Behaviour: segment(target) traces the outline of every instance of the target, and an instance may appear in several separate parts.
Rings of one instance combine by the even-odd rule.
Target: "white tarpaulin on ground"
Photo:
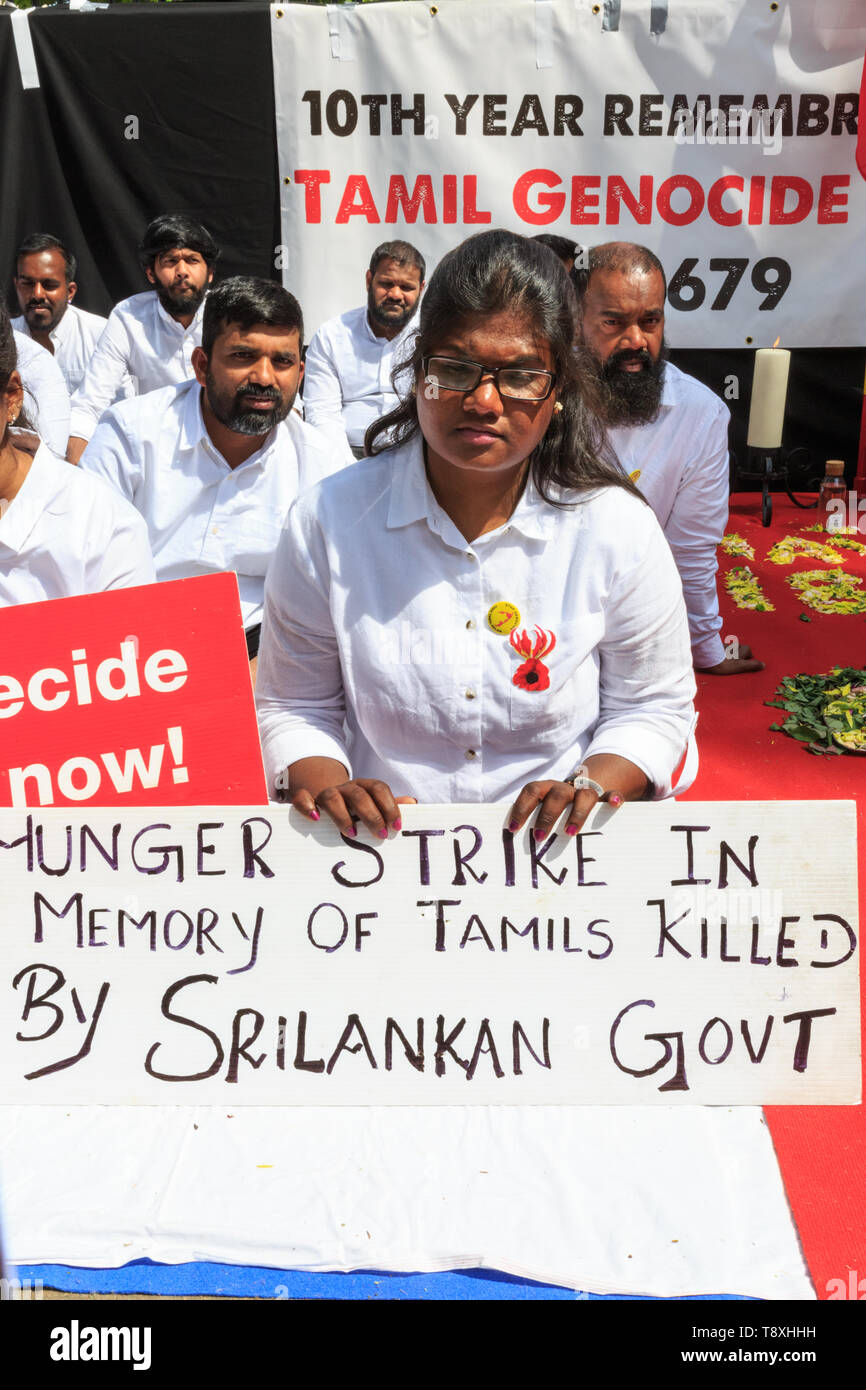
[[[612,8],[577,0],[442,0],[441,4],[407,3],[346,7],[271,6],[283,244],[276,250],[285,283],[302,302],[310,335],[324,320],[364,301],[364,272],[374,246],[392,238],[411,240],[433,266],[452,245],[487,226],[564,235],[585,246],[618,239],[641,241],[660,256],[669,277],[669,336],[676,348],[770,346],[778,335],[785,346],[856,346],[863,342],[860,282],[866,187],[854,164],[858,96],[866,37],[866,13],[844,0],[789,0],[777,9],[748,0],[672,0],[668,7],[632,0]]]
[[[328,1108],[20,1107],[0,1107],[0,1176],[3,1185],[5,1255],[12,1264],[58,1263],[109,1269],[143,1257],[162,1263],[209,1261],[304,1270],[435,1270],[484,1267],[584,1290],[664,1296],[729,1293],[769,1299],[814,1298],[766,1125],[759,1109],[713,1107],[388,1107]]]

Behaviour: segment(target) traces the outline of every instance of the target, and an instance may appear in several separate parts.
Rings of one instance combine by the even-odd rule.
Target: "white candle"
[[[758,449],[775,449],[781,445],[790,361],[790,351],[774,347],[767,349],[760,349],[756,352],[747,440],[748,447]]]

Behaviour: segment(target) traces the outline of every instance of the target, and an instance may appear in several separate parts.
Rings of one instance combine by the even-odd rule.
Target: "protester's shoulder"
[[[119,529],[138,531],[145,524],[136,509],[111,486],[93,473],[60,459],[45,443],[41,443],[34,457],[34,466],[39,467],[43,485],[52,495],[51,510],[63,511],[75,516],[82,526],[82,533],[91,542],[98,531],[104,540]]]
[[[70,304],[65,312],[80,322],[85,330],[92,334],[99,334],[104,328],[108,321],[106,317],[83,309],[76,304]]]
[[[598,487],[588,492],[570,496],[571,504],[562,513],[571,518],[567,524],[578,533],[574,541],[582,550],[588,547],[613,570],[636,563],[661,543],[667,549],[660,525],[650,505],[624,487],[611,484]]]
[[[366,311],[363,307],[348,310],[325,321],[316,332],[311,342],[324,343],[349,339],[353,339],[363,327],[363,319]]]
[[[333,472],[347,464],[351,458],[341,423],[323,421],[314,425],[293,410],[279,428],[291,442],[299,458],[319,470],[323,474]]]
[[[562,499],[569,503],[568,510],[575,518],[578,529],[595,528],[596,522],[604,523],[602,534],[609,536],[614,530],[614,524],[617,520],[627,530],[651,528],[655,518],[652,508],[641,498],[627,488],[614,483],[606,483],[579,493],[562,493]]]
[[[133,321],[141,322],[153,316],[156,299],[155,291],[144,291],[121,300],[112,308],[108,321],[115,324]]]
[[[389,494],[395,468],[400,466],[402,450],[390,449],[369,458],[364,458],[345,466],[325,477],[302,493],[294,505],[304,523],[318,524],[332,534],[357,527],[361,516],[367,519],[384,503]]]
[[[17,353],[18,365],[20,369],[24,369],[34,362],[37,366],[44,367],[48,364],[54,365],[52,355],[41,344],[36,341],[25,331],[21,331],[13,327],[13,332]]]
[[[136,436],[152,435],[168,415],[174,415],[180,421],[190,389],[197,389],[197,382],[190,381],[179,384],[160,387],[148,393],[135,395],[117,402],[105,411],[100,423],[109,421],[125,434]]]
[[[22,374],[25,384],[30,386],[33,391],[55,392],[68,403],[68,391],[61,371],[53,355],[40,344],[25,334],[14,332],[16,346],[18,367]],[[55,398],[55,408],[60,404]]]
[[[675,406],[693,415],[696,421],[702,420],[711,423],[717,421],[727,423],[730,417],[729,407],[717,393],[696,378],[684,372],[668,361],[665,366],[666,384],[674,398]]]

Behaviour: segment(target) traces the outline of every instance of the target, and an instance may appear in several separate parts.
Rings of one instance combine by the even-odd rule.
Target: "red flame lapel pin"
[[[527,658],[514,673],[513,683],[520,688],[529,691],[542,691],[548,689],[550,684],[549,670],[541,658],[553,650],[556,644],[556,637],[552,631],[548,632],[536,626],[534,640],[528,636],[525,630],[518,635],[516,631],[512,631],[509,636],[510,644],[519,655]]]

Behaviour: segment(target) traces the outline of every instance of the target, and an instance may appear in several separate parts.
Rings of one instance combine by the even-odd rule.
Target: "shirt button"
[[[465,698],[468,700],[472,700],[476,698],[476,692],[472,689],[467,689],[465,692]]]
[[[468,749],[465,753],[465,758],[470,761],[475,759],[477,756],[477,750],[472,749]]]
[[[467,551],[465,556],[471,560],[475,560],[477,557],[473,551]]]
[[[470,630],[474,629],[476,625],[474,620],[470,618],[466,623],[466,629]]]

